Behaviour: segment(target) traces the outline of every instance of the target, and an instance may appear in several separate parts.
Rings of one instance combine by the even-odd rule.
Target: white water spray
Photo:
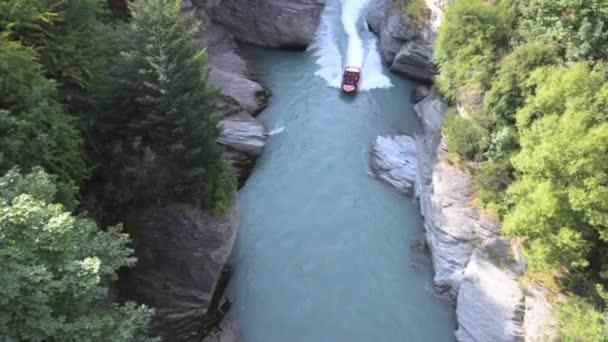
[[[382,64],[375,36],[369,31],[362,15],[364,14],[370,0],[334,0],[328,2],[321,17],[320,25],[313,43],[309,49],[316,51],[317,63],[321,68],[314,74],[327,81],[329,86],[340,88],[341,78],[344,67],[349,66],[354,66],[362,68],[362,78],[360,86],[360,90],[368,90],[378,88],[387,88],[392,86],[389,78],[382,73]],[[338,36],[342,29],[348,38],[345,59],[338,46]],[[361,30],[366,38],[365,46],[360,34]],[[340,17],[340,22],[336,21]]]

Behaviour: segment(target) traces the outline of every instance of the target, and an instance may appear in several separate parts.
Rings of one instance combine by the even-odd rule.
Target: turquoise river
[[[381,65],[376,39],[365,25],[366,0],[329,0],[314,46],[308,52],[290,52],[255,49],[249,50],[250,56],[259,67],[262,81],[272,92],[271,104],[259,117],[271,133],[263,155],[239,195],[241,218],[239,234],[233,255],[235,270],[229,290],[234,302],[232,313],[238,322],[244,342],[343,342],[453,341],[454,318],[453,307],[435,297],[431,286],[432,272],[428,258],[411,252],[411,242],[423,238],[422,220],[414,202],[370,176],[369,165],[370,148],[376,137],[381,134],[416,133],[421,128],[409,98],[415,83],[391,74]],[[361,92],[351,97],[341,95],[338,88],[341,69],[347,65],[362,66]]]

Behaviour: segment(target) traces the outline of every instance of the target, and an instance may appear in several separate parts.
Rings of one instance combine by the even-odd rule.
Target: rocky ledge
[[[423,122],[424,135],[415,137],[402,135],[378,137],[372,151],[371,162],[378,178],[394,186],[402,193],[413,193],[418,199],[425,226],[427,243],[430,251],[435,272],[433,283],[437,292],[444,295],[455,303],[458,326],[455,336],[460,341],[545,341],[555,338],[555,320],[551,313],[551,308],[540,289],[533,287],[523,290],[519,281],[524,270],[518,250],[513,248],[510,241],[500,236],[500,224],[493,216],[480,210],[474,203],[474,190],[470,177],[444,159],[445,150],[441,133],[442,122],[448,107],[432,92],[414,107]],[[426,92],[419,89],[418,94]]]
[[[270,94],[257,80],[250,64],[241,54],[234,35],[225,27],[211,20],[210,9],[211,4],[199,1],[184,1],[183,11],[194,11],[203,24],[200,31],[199,39],[201,44],[207,48],[209,71],[209,82],[220,91],[220,100],[217,106],[217,110],[223,118],[220,124],[222,129],[218,142],[225,147],[224,157],[236,168],[241,185],[245,180],[255,164],[255,160],[261,153],[267,139],[266,128],[254,117],[266,107]]]
[[[129,227],[134,227],[138,238],[136,244],[137,265],[122,278],[122,295],[153,307],[156,311],[152,324],[152,332],[162,337],[164,341],[201,341],[207,331],[216,326],[229,306],[228,302],[222,303],[220,299],[227,280],[227,271],[226,264],[235,240],[238,223],[237,207],[232,207],[228,214],[219,219],[210,214],[185,204],[176,204],[165,207],[153,208],[132,214],[127,222]]]
[[[241,41],[257,45],[286,49],[305,49],[313,39],[318,26],[320,16],[326,0],[206,0],[205,2],[212,19],[228,29]]]
[[[413,24],[403,10],[403,0],[381,0],[374,2],[368,15],[367,20],[369,27],[379,37],[381,53],[384,61],[392,71],[413,79],[431,83],[437,71],[435,66],[432,46],[435,38],[436,28],[433,23],[439,20],[441,9],[433,5],[435,0],[427,0],[431,6],[433,20],[426,25],[419,27]]]

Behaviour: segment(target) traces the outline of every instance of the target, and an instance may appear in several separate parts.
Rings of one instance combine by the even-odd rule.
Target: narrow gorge
[[[444,4],[430,1],[432,24],[421,28],[411,24],[399,1],[332,0],[256,1],[186,1],[184,11],[195,10],[204,23],[199,40],[208,50],[211,83],[220,89],[221,99],[218,109],[224,117],[219,143],[225,146],[225,156],[239,172],[241,185],[238,204],[223,222],[201,224],[201,212],[178,206],[166,213],[148,212],[136,219],[150,233],[158,222],[188,232],[173,245],[159,247],[158,240],[145,240],[140,254],[174,261],[148,269],[143,261],[134,272],[137,296],[158,308],[155,327],[168,340],[196,340],[211,332],[204,341],[391,341],[395,340],[470,341],[539,341],[551,335],[554,323],[542,289],[522,288],[518,280],[526,265],[510,242],[500,237],[498,222],[475,207],[471,183],[467,176],[441,158],[444,150],[441,131],[447,107],[430,87],[436,71],[432,48]],[[337,88],[345,65],[363,66],[362,92],[353,98],[341,96]],[[173,295],[159,299],[151,284],[171,284]],[[219,276],[233,273],[224,295],[225,282]],[[196,275],[201,267],[209,274],[204,280]],[[227,313],[219,328],[211,328]],[[397,189],[386,188],[379,179]],[[168,249],[185,250],[178,255]],[[155,239],[177,239],[155,235]]]

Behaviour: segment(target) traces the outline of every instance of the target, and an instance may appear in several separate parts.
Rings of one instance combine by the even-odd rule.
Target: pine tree
[[[115,143],[111,149],[122,154],[121,161],[133,156],[133,148],[142,146],[154,152],[163,163],[162,171],[131,183],[131,187],[137,187],[127,196],[146,197],[160,202],[170,199],[192,202],[202,207],[223,210],[234,191],[234,180],[230,170],[221,159],[221,150],[216,141],[219,134],[219,118],[214,112],[217,91],[209,85],[206,53],[195,40],[199,26],[192,14],[181,16],[181,0],[139,0],[132,3],[130,8],[132,17],[129,36],[129,49],[123,53],[124,62],[119,71],[117,80],[122,96],[113,99],[114,107],[124,108],[122,115],[103,118],[109,133],[115,135]]]

